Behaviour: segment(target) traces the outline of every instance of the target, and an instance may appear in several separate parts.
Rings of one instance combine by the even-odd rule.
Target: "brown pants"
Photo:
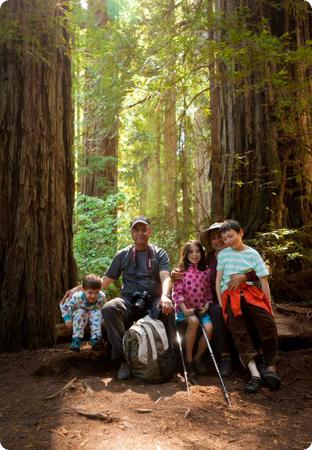
[[[234,343],[238,351],[243,362],[246,366],[251,359],[258,355],[257,349],[261,346],[266,365],[272,365],[277,363],[278,359],[278,339],[275,321],[273,316],[265,310],[259,307],[247,303],[243,296],[241,299],[241,309],[243,314],[238,316],[234,317],[229,300],[227,306],[228,322],[229,328],[233,337]]]

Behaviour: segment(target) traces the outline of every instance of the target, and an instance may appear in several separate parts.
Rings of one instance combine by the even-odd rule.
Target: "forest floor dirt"
[[[312,349],[304,349],[281,353],[279,370],[283,380],[280,391],[272,392],[264,387],[256,396],[247,396],[242,390],[247,377],[247,373],[237,372],[225,381],[232,403],[230,408],[226,404],[219,386],[218,379],[212,366],[208,374],[200,378],[200,384],[191,388],[191,396],[187,394],[183,380],[178,376],[168,384],[148,385],[135,380],[120,382],[116,381],[116,370],[109,367],[109,360],[100,353],[91,352],[87,343],[80,354],[74,354],[67,350],[68,344],[62,344],[53,349],[0,355],[0,442],[5,449],[68,450],[74,449],[101,450],[121,450],[214,449],[307,449],[311,445],[312,437],[311,419],[312,415]]]

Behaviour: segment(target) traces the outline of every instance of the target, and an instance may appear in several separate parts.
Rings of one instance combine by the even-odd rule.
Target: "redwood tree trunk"
[[[175,87],[173,87],[166,92],[165,101],[164,124],[164,162],[166,182],[166,213],[169,226],[173,229],[177,229],[178,224],[177,209],[177,134],[176,111],[176,94]]]
[[[65,28],[61,2],[54,0],[10,0],[1,7],[0,14],[1,21],[11,17],[17,25],[17,30],[10,39],[1,46],[0,53],[1,64],[0,69],[0,177],[1,181],[0,204],[0,350],[17,350],[23,348],[36,348],[53,343],[55,315],[59,301],[66,290],[76,283],[76,270],[72,246],[72,217],[74,189],[72,142],[71,66],[68,45],[68,35]]]
[[[212,171],[211,175],[213,187],[212,194],[212,214],[216,219],[232,217],[238,219],[249,232],[266,229],[270,226],[300,227],[312,220],[311,177],[311,156],[307,150],[311,137],[311,112],[300,105],[301,98],[298,90],[298,96],[292,96],[294,105],[298,102],[298,107],[291,124],[291,133],[284,125],[289,118],[285,112],[284,122],[281,113],[277,114],[277,106],[278,90],[274,92],[268,82],[262,89],[257,88],[259,74],[252,73],[245,77],[239,86],[228,75],[228,68],[224,62],[217,61],[213,68],[212,79],[214,87],[211,109],[212,113]],[[296,3],[296,8],[300,3],[302,10],[299,14],[285,2],[273,6],[267,1],[262,2],[234,0],[216,0],[216,11],[229,15],[241,6],[249,6],[253,23],[268,17],[272,35],[279,36],[289,31],[292,39],[291,47],[299,46],[311,38],[311,15],[307,14],[308,4],[301,0]],[[287,77],[294,86],[310,75],[311,69],[289,65]],[[276,74],[280,68],[274,63],[270,65],[265,63],[262,70]],[[214,39],[221,40],[223,35],[217,34]],[[310,85],[305,95],[312,95]],[[287,14],[292,16],[287,20]],[[291,107],[293,112],[296,106]]]

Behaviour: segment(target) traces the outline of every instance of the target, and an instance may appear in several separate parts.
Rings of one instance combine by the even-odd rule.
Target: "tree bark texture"
[[[211,182],[209,181],[209,177],[211,162],[211,146],[205,138],[203,130],[209,128],[207,119],[200,109],[195,116],[195,123],[193,132],[194,134],[194,142],[197,143],[194,149],[194,163],[196,176],[194,182],[195,208],[195,226],[197,234],[204,228],[205,228],[209,225],[211,210]]]
[[[181,228],[180,233],[181,237],[186,236],[187,239],[190,234],[192,224],[191,203],[190,196],[191,198],[192,193],[190,188],[192,184],[191,182],[190,165],[190,157],[189,146],[183,144],[183,139],[187,140],[187,130],[186,121],[185,119],[180,128],[180,135],[182,134],[183,138],[180,137],[180,151],[179,149],[180,157],[181,185],[182,196],[183,218],[183,224]]]
[[[65,26],[62,4],[54,0],[9,0],[0,8],[0,19],[12,18],[17,25],[17,32],[0,47],[0,159],[0,177],[1,181],[0,202],[0,350],[16,350],[24,348],[36,348],[52,344],[54,339],[54,325],[58,302],[66,290],[76,284],[76,270],[72,246],[72,215],[74,195],[74,186],[72,146],[71,64],[68,44],[69,40]]]
[[[165,183],[166,187],[166,215],[168,220],[168,224],[171,229],[177,229],[178,222],[177,211],[177,133],[176,110],[176,94],[175,87],[173,87],[167,91],[165,96],[164,139],[164,165],[166,181]]]
[[[151,123],[153,123],[153,132],[155,143],[153,150],[149,159],[149,168],[148,173],[143,173],[143,180],[145,180],[146,198],[146,213],[150,218],[157,220],[165,215],[162,202],[164,189],[163,176],[162,163],[161,159],[162,153],[161,154],[162,148],[161,144],[162,138],[162,126],[161,115],[158,111],[150,112]]]
[[[228,66],[218,59],[211,68],[212,154],[212,215],[214,219],[233,218],[239,220],[248,232],[264,230],[271,226],[299,227],[310,222],[312,218],[311,175],[311,109],[298,106],[298,114],[294,116],[293,128],[294,132],[288,133],[279,126],[274,115],[278,92],[274,92],[268,83],[261,89],[253,87],[259,85],[258,74],[252,73],[245,77],[240,87],[228,75]],[[292,38],[291,45],[298,47],[311,38],[311,14],[307,14],[308,6],[303,7],[300,17],[283,2],[273,6],[267,1],[216,0],[216,11],[224,13],[226,18],[241,6],[248,6],[252,14],[252,21],[259,21],[265,17],[269,20],[270,32],[275,36],[280,36],[288,30]],[[293,64],[289,69],[288,77],[295,83],[304,77],[311,76],[311,69],[306,67],[298,67]],[[276,74],[280,67],[264,64],[263,70]],[[213,36],[217,41],[222,39],[222,33],[218,32]],[[302,94],[298,89],[298,103]],[[310,84],[308,95],[312,93]],[[299,0],[297,4],[306,2]]]
[[[108,195],[117,191],[117,181],[118,169],[117,165],[118,151],[118,126],[116,125],[106,136],[102,137],[96,135],[96,132],[87,129],[85,135],[86,166],[90,174],[82,176],[81,185],[81,193],[91,196],[104,198]]]

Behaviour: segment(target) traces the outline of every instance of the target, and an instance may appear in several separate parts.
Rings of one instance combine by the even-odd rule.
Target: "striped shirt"
[[[244,274],[252,270],[254,270],[256,274],[259,278],[269,275],[269,272],[262,258],[258,252],[250,246],[245,249],[240,251],[234,250],[230,247],[229,247],[222,250],[218,255],[217,271],[223,271],[223,276],[221,282],[221,292],[225,291],[230,280],[231,275],[236,274]]]

